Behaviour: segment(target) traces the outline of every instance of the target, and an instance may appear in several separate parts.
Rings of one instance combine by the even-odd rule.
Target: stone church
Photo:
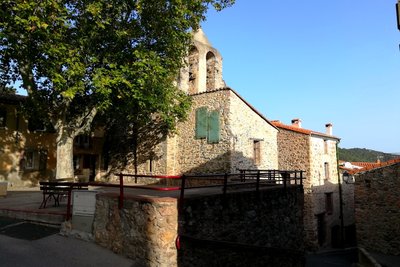
[[[187,58],[187,67],[181,70],[177,84],[179,88],[192,97],[192,106],[186,121],[179,124],[177,134],[169,137],[154,150],[154,156],[138,167],[138,174],[157,174],[178,175],[182,174],[236,172],[240,169],[278,169],[277,139],[278,129],[268,120],[247,102],[235,91],[225,85],[222,74],[222,58],[219,52],[209,42],[203,31],[199,29],[193,36],[193,42]]]

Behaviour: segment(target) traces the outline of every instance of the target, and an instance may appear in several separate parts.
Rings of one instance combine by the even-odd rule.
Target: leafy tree
[[[387,153],[382,152],[364,148],[352,148],[348,149],[344,148],[339,148],[339,159],[344,161],[355,162],[377,162],[375,161],[379,160],[382,162],[390,160],[399,157],[399,155]]]
[[[0,94],[14,94],[16,93],[16,89],[3,84],[0,84]]]
[[[73,177],[72,150],[74,137],[89,130],[96,114],[106,114],[123,102],[125,111],[130,109],[138,111],[132,116],[140,119],[143,124],[150,114],[157,114],[157,120],[162,121],[166,127],[173,129],[177,120],[183,118],[187,100],[173,85],[178,70],[181,66],[190,40],[190,30],[198,28],[200,22],[204,19],[209,6],[212,5],[218,10],[233,4],[234,0],[51,0],[42,1],[29,0],[23,1],[3,0],[0,4],[0,70],[1,84],[8,84],[20,80],[37,112],[46,115],[54,127],[57,135],[57,178]]]

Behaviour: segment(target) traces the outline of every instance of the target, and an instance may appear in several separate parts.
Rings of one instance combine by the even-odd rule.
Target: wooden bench
[[[57,179],[59,180],[54,180],[47,182],[40,182],[40,190],[42,191],[43,197],[42,202],[39,208],[46,208],[47,203],[50,199],[54,199],[54,206],[56,207],[60,206],[60,202],[62,198],[66,196],[70,197],[71,191],[74,190],[88,190],[88,185],[79,183],[69,182],[63,179]]]

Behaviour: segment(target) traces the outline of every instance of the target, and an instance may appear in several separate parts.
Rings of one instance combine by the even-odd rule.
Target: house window
[[[154,171],[154,159],[152,158],[151,157],[148,161],[148,169],[149,173],[153,173]]]
[[[6,126],[6,118],[7,114],[6,109],[2,108],[1,110],[0,108],[0,128],[5,128]]]
[[[257,165],[259,165],[261,161],[261,141],[259,140],[254,140],[253,143],[253,155],[254,163]]]
[[[26,150],[24,153],[24,163],[22,167],[28,170],[39,170],[39,171],[48,169],[47,168],[47,157],[48,153],[47,150],[39,150],[29,149],[31,150]]]
[[[325,178],[327,181],[330,177],[329,164],[328,162],[327,162],[324,163],[324,168]]]
[[[327,154],[328,154],[328,143],[329,145],[328,140],[324,140],[324,153]]]
[[[201,107],[196,110],[196,118],[195,139],[207,139],[207,142],[211,144],[214,143],[218,143],[220,140],[220,116],[219,111],[215,110],[215,111],[208,112],[206,107]]]
[[[75,138],[74,143],[75,145],[81,148],[89,148],[90,146],[90,139],[89,135],[79,135]]]
[[[39,131],[46,131],[46,126],[43,120],[41,120],[37,118],[30,118],[28,122],[28,129],[30,132]]]
[[[25,154],[25,168],[28,169],[34,169],[35,167],[36,154],[35,151],[31,150],[32,151],[26,151]]]
[[[325,193],[325,205],[326,213],[328,214],[332,214],[333,212],[333,193]]]

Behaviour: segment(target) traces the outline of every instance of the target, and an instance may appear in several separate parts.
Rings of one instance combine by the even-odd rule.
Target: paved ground
[[[357,251],[354,247],[354,249],[348,249],[331,251],[307,255],[306,260],[306,267],[351,267],[355,266],[358,260],[357,255]]]
[[[68,267],[72,266],[76,267],[95,266],[100,267],[119,266],[124,267],[133,266],[133,262],[129,259],[118,255],[104,248],[97,246],[96,244],[72,238],[65,237],[54,233],[59,232],[57,228],[41,225],[33,225],[22,220],[14,220],[0,217],[0,266],[25,267],[36,267],[49,266]]]
[[[132,261],[111,252],[92,243],[73,238],[69,238],[58,235],[58,231],[59,223],[64,220],[67,208],[64,200],[59,207],[48,206],[44,209],[38,209],[43,198],[39,188],[16,189],[8,191],[6,197],[0,197],[0,216],[17,217],[20,220],[0,217],[0,266],[78,266],[133,266]],[[343,250],[307,255],[306,267],[352,267],[356,261],[354,251]],[[139,188],[125,190],[126,196],[133,195],[141,195],[149,197],[179,197],[179,191],[157,191]],[[373,254],[377,261],[389,267],[400,267],[400,257],[390,257],[378,254]],[[194,189],[188,190],[187,195],[220,193],[221,188],[211,188],[207,189]],[[53,227],[38,225],[33,222],[54,222]],[[118,188],[92,188],[101,191],[118,191]]]

